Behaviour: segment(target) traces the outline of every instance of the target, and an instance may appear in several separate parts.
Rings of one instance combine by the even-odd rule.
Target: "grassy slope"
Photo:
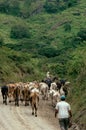
[[[18,51],[10,49],[5,46],[3,46],[0,50],[0,85],[3,81],[7,82],[14,81],[18,81],[20,80],[25,81],[29,80],[38,79],[38,80],[43,78],[48,68],[54,75],[58,74],[58,73],[55,69],[56,66],[57,68],[60,64],[59,63],[61,59],[66,61],[65,65],[68,71],[68,75],[65,75],[71,82],[71,86],[70,98],[68,99],[72,106],[73,110],[73,117],[76,122],[82,126],[83,126],[82,130],[86,130],[85,121],[86,120],[85,113],[85,107],[86,102],[85,98],[86,96],[85,91],[86,91],[85,87],[86,83],[85,76],[86,78],[86,59],[85,61],[86,53],[86,42],[84,42],[84,46],[78,46],[78,48],[71,51],[71,53],[68,49],[66,53],[59,54],[61,55],[54,58],[48,58],[40,56],[37,55],[37,57],[33,55],[34,51],[36,54],[38,49],[35,44],[38,44],[38,48],[40,46],[48,45],[46,46],[53,46],[57,49],[62,50],[60,49],[64,48],[64,44],[63,44],[66,38],[70,37],[75,36],[80,29],[81,28],[86,28],[86,21],[85,12],[86,4],[85,0],[81,0],[79,5],[75,7],[70,8],[60,13],[56,14],[48,14],[44,12],[40,14],[34,15],[28,19],[25,20],[15,16],[3,14],[0,14],[0,36],[2,36],[4,40],[5,45],[8,44],[16,45],[20,43],[22,41],[20,40],[15,40],[10,38],[10,33],[11,27],[15,24],[20,24],[28,26],[28,30],[29,28],[31,33],[32,34],[30,39],[33,47],[31,51]],[[80,56],[84,64],[84,67],[81,66],[80,70],[76,77],[75,76],[70,74],[70,70],[72,72],[73,70],[72,65],[77,58],[78,60]],[[72,26],[71,32],[65,32],[64,28],[64,24],[62,25],[59,24],[64,22],[62,21],[67,21],[71,22],[71,28]],[[30,50],[26,48],[29,48],[28,45],[24,45],[23,49],[28,50]],[[78,16],[73,14],[76,13],[78,12],[81,14]],[[37,2],[34,7],[34,3],[32,3],[33,7],[36,8],[36,4],[38,6]],[[23,6],[22,2],[21,4],[21,8]],[[72,57],[70,60],[68,56]],[[47,37],[45,40],[45,36]],[[68,66],[71,65],[71,67]],[[40,73],[41,70],[41,75]]]
[[[85,130],[86,128],[85,122],[86,120],[86,97],[85,99],[86,95],[86,58],[85,60],[86,52],[86,46],[84,47],[78,48],[73,54],[73,60],[70,62],[71,64],[69,68],[71,69],[71,65],[74,63],[74,59],[78,59],[79,58],[78,62],[80,60],[81,60],[81,64],[82,68],[81,66],[80,69],[78,65],[80,64],[76,64],[76,68],[78,69],[78,73],[79,73],[77,77],[78,78],[72,77],[71,78],[71,83],[72,81],[71,87],[70,94],[68,98],[68,101],[71,103],[73,115],[73,119],[78,125],[79,123],[80,129],[81,130]]]

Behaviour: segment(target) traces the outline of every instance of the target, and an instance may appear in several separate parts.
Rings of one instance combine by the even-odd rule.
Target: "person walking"
[[[63,95],[59,98],[61,98],[61,101],[56,104],[55,111],[55,117],[56,119],[58,113],[58,117],[61,130],[68,130],[69,126],[70,118],[71,120],[72,114],[70,104],[65,101],[65,96]]]

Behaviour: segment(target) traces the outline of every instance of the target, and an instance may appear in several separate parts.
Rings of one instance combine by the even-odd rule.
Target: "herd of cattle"
[[[30,104],[32,109],[32,115],[38,116],[37,115],[37,110],[39,102],[40,97],[42,97],[42,100],[46,100],[50,99],[51,101],[51,105],[55,106],[57,101],[58,103],[60,100],[60,96],[65,94],[67,96],[70,83],[71,82],[65,82],[64,84],[60,82],[56,83],[55,81],[51,82],[50,87],[46,82],[42,81],[43,82],[32,81],[34,82],[29,82],[25,83],[21,82],[15,83],[10,83],[1,87],[1,91],[3,100],[3,104],[6,104],[6,106],[8,101],[10,102],[8,103],[14,102],[15,104],[15,106],[19,106],[20,101],[26,106]]]

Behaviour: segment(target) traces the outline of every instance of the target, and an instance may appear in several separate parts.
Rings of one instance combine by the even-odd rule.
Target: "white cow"
[[[65,95],[64,89],[63,91],[64,86],[62,85],[59,91],[60,93],[60,95]]]
[[[59,91],[52,89],[49,91],[49,95],[51,99],[52,106],[54,106],[55,108],[56,103],[60,101],[60,95]]]
[[[39,88],[42,95],[42,99],[46,100],[47,99],[48,101],[48,85],[46,83],[42,82],[39,83]]]
[[[52,89],[57,90],[57,84],[54,82],[52,82],[50,87],[50,91]]]

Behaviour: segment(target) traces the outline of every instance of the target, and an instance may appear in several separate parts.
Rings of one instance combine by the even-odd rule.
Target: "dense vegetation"
[[[73,120],[79,124],[81,130],[86,130],[86,115],[85,117],[86,111],[85,107],[86,101],[86,91],[85,87],[86,83],[86,45],[86,19],[85,15],[86,15],[85,9],[86,7],[85,0],[42,0],[1,0],[0,3],[0,84],[11,82],[21,81],[42,80],[45,76],[47,71],[50,71],[52,75],[57,75],[61,78],[65,78],[71,81],[71,85],[70,94],[68,99],[71,103],[73,110]]]

